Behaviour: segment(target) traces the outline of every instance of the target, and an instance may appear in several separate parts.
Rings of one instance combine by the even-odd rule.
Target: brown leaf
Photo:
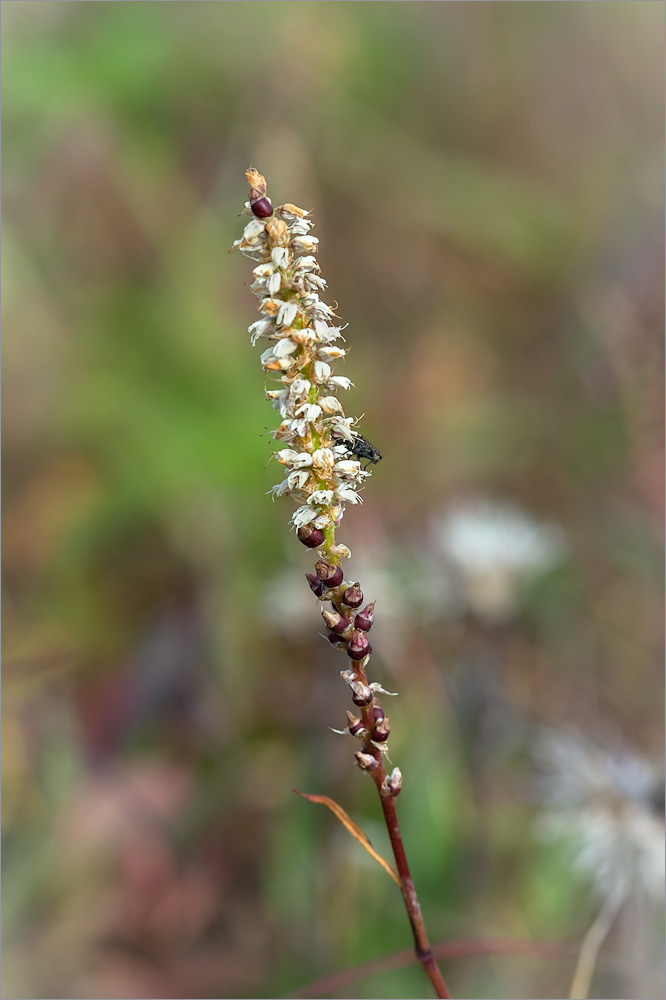
[[[306,794],[294,789],[295,793],[311,802],[325,805],[329,808],[351,834],[364,848],[374,860],[378,862],[401,889],[401,880],[396,870],[380,855],[376,852],[368,838],[363,831],[334,800],[326,796]]]

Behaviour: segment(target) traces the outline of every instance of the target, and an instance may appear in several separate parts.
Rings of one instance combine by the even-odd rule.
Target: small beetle
[[[377,464],[382,458],[381,453],[366,438],[359,434],[356,434],[352,442],[339,438],[335,438],[336,443],[345,445],[349,451],[361,460],[366,459],[366,464],[363,469],[368,469],[369,464]]]

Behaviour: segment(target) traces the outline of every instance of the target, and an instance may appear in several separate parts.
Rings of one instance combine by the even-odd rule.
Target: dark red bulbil
[[[254,215],[259,218],[268,218],[273,215],[273,208],[270,199],[266,196],[253,189],[250,193],[250,208]]]
[[[319,559],[315,565],[315,571],[319,579],[329,588],[333,588],[337,587],[342,583],[344,576],[342,569],[338,566],[334,566],[324,559]]]
[[[349,657],[354,660],[361,660],[371,652],[371,647],[367,637],[364,632],[355,630],[352,635],[347,645],[347,652]]]
[[[352,608],[356,608],[360,606],[363,601],[363,594],[359,584],[357,581],[345,590],[342,596],[342,603],[346,606]]]
[[[302,526],[298,530],[297,535],[302,544],[309,548],[316,548],[323,544],[325,540],[324,533],[319,529],[310,524]]]
[[[316,597],[322,598],[328,589],[324,583],[319,578],[313,574],[309,573],[305,575],[309,585]]]
[[[374,602],[370,603],[356,615],[354,624],[356,628],[366,632],[370,630],[373,624],[373,620]]]

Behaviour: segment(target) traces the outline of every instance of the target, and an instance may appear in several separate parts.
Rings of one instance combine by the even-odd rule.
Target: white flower
[[[304,256],[295,260],[294,266],[296,270],[309,271],[319,271],[319,265],[315,256]]]
[[[327,360],[336,360],[345,356],[346,352],[344,349],[336,347],[324,347],[319,349],[317,355],[320,359]]]
[[[337,489],[337,494],[340,499],[348,502],[354,504],[362,503],[363,501],[360,495],[350,486],[346,486]]]
[[[339,328],[330,325],[326,322],[320,319],[315,319],[313,325],[318,337],[322,342],[327,343],[339,338],[340,336],[340,332]]]
[[[252,346],[255,346],[257,340],[262,336],[266,335],[273,327],[273,323],[267,319],[261,319],[263,320],[258,320],[249,326],[248,331],[251,335],[251,340]]]
[[[288,250],[283,247],[275,247],[271,253],[271,258],[275,267],[282,268],[288,264],[289,257]]]
[[[260,238],[265,229],[265,222],[258,220],[260,219],[253,218],[246,224],[243,234],[243,241],[250,245],[256,245],[260,242]]]
[[[360,462],[352,460],[345,460],[339,461],[335,464],[335,470],[344,476],[349,477],[354,479],[359,478],[361,471],[361,466]]]
[[[464,599],[470,609],[484,619],[497,621],[509,618],[516,610],[522,584],[527,580],[551,569],[563,559],[566,547],[563,529],[551,524],[537,524],[514,505],[478,500],[452,505],[432,527],[435,544],[455,573]]]
[[[300,506],[294,513],[291,519],[294,526],[297,529],[314,520],[318,516],[318,512],[313,507],[307,506]]]
[[[303,403],[296,412],[296,416],[300,416],[302,415],[307,422],[315,422],[321,415],[322,409],[318,404]]]
[[[331,376],[331,368],[326,362],[320,361],[316,361],[313,366],[313,375],[314,381],[320,384],[326,381]]]
[[[308,503],[320,506],[328,506],[331,502],[335,494],[333,490],[317,490],[312,493],[308,499]]]
[[[292,449],[282,449],[276,453],[278,461],[282,464],[287,465],[291,465],[295,468],[303,468],[312,465],[312,456],[306,452],[297,452]]]
[[[329,380],[329,384],[346,390],[353,386],[353,384],[349,378],[344,376],[332,376]]]
[[[536,831],[542,838],[570,840],[575,852],[574,868],[587,876],[601,895],[623,897],[636,890],[661,899],[664,889],[664,849],[663,778],[645,760],[620,748],[610,751],[594,745],[576,731],[543,730],[536,746],[535,755],[542,772],[540,784],[545,808],[537,822]]]
[[[295,252],[300,253],[305,253],[309,254],[316,250],[317,245],[319,241],[318,238],[309,236],[299,235],[292,240],[291,245]]]
[[[298,398],[308,394],[312,385],[309,380],[301,378],[296,378],[291,384],[289,388],[289,394],[294,398]]]
[[[290,327],[298,311],[298,305],[293,299],[280,304],[278,310],[276,322],[278,326]]]
[[[268,277],[266,283],[266,288],[269,294],[272,295],[276,294],[280,290],[282,280],[281,276],[277,271]]]
[[[330,415],[334,413],[339,413],[343,412],[342,406],[337,397],[332,396],[319,397],[319,403],[322,409],[326,414]]]
[[[314,451],[313,454],[313,462],[315,467],[324,470],[330,470],[334,467],[335,461],[335,457],[333,451],[328,448],[322,448]]]
[[[305,486],[311,474],[304,470],[299,470],[293,472],[288,475],[286,481],[290,490],[301,489]]]

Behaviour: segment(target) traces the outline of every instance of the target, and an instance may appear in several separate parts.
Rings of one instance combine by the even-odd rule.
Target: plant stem
[[[616,892],[606,898],[600,911],[585,936],[581,949],[571,988],[570,995],[571,1000],[585,1000],[588,996],[599,951],[618,912],[622,899],[622,895]]]
[[[434,989],[438,998],[450,998],[450,993],[432,952],[420,906],[409,867],[398,821],[394,796],[383,793],[381,787],[383,779],[383,763],[373,775],[377,786],[384,816],[398,872],[400,876],[403,897],[409,918],[414,938],[415,953]]]

